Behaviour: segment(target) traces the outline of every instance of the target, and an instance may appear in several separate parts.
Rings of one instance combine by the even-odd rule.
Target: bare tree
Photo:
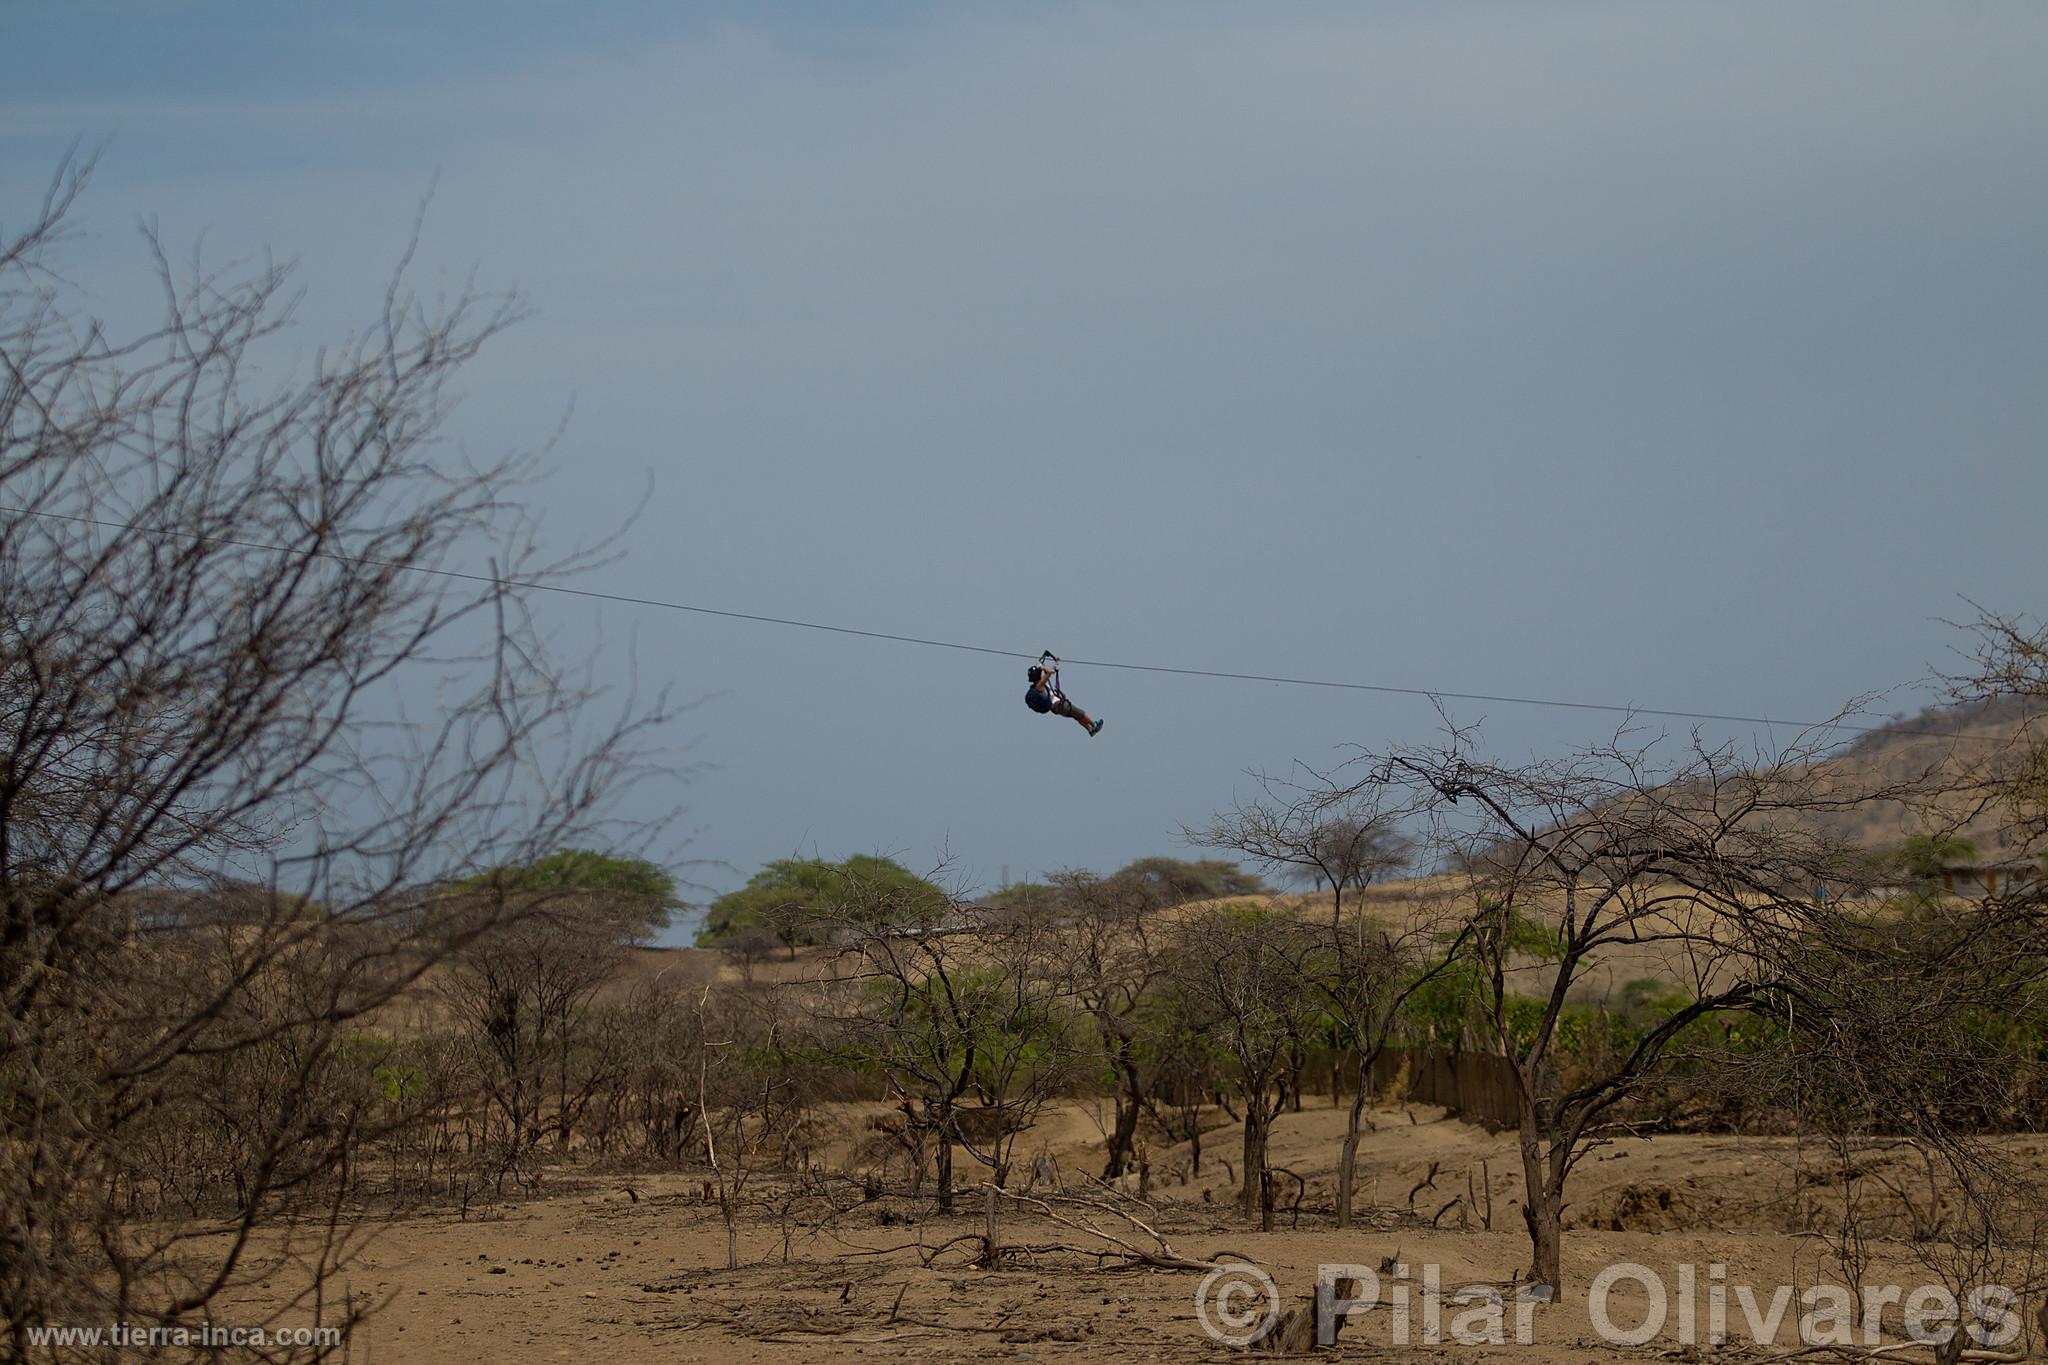
[[[2038,856],[2048,838],[2048,712],[2048,625],[2022,617],[1983,611],[1967,627],[1973,638],[1971,666],[1946,680],[1953,700],[1970,704],[2000,701],[2017,702],[2022,709],[2016,731],[1993,755],[1978,757],[1962,767],[1972,794],[1997,804],[2004,812],[2008,839]]]
[[[1271,1127],[1285,1097],[1297,1045],[1319,1005],[1305,977],[1330,971],[1326,938],[1288,915],[1264,910],[1219,907],[1183,920],[1173,947],[1173,983],[1212,1048],[1227,1061],[1227,1075],[1243,1107],[1242,1179],[1238,1202],[1246,1214],[1259,1213],[1267,1231],[1273,1222],[1267,1156]]]
[[[841,941],[839,992],[830,1003],[843,1057],[884,1076],[897,1100],[914,1150],[929,1138],[936,1158],[939,1208],[950,1212],[956,1190],[954,1148],[961,1147],[990,1170],[993,1185],[1001,1188],[1008,1176],[1017,1136],[1031,1124],[1042,1105],[1070,1081],[1074,1021],[1067,1006],[1060,940],[1042,919],[955,905],[939,922],[907,930],[891,927],[892,916],[865,911],[837,926],[833,936]]]
[[[739,1226],[741,1214],[762,1175],[772,1171],[803,1170],[810,1141],[812,1100],[801,1069],[791,1064],[791,1028],[796,1019],[783,993],[772,991],[717,991],[708,981],[699,991],[691,1010],[695,1023],[692,1053],[685,1061],[694,1085],[692,1156],[701,1156],[727,1232],[727,1269],[740,1266]]]
[[[1308,985],[1317,992],[1338,1029],[1340,1050],[1349,1052],[1354,1088],[1338,1165],[1337,1227],[1350,1227],[1354,1212],[1359,1149],[1367,1123],[1374,1071],[1403,1026],[1403,1011],[1411,997],[1438,979],[1460,959],[1469,929],[1446,927],[1455,914],[1449,898],[1434,894],[1407,905],[1403,919],[1383,920],[1358,909],[1327,927],[1331,959],[1327,974],[1306,978]]]
[[[963,998],[960,1018],[976,1027],[980,1056],[971,1087],[976,1108],[956,1113],[955,1127],[964,1150],[988,1169],[994,1186],[1005,1187],[1015,1164],[1016,1144],[1051,1100],[1074,1089],[1083,1046],[1066,969],[1068,941],[1052,924],[1035,916],[1016,919],[981,916],[968,945],[974,957],[970,995]]]
[[[1361,892],[1377,877],[1405,865],[1413,848],[1400,826],[1416,812],[1412,796],[1387,785],[1362,789],[1286,788],[1269,779],[1261,781],[1268,799],[1241,803],[1203,829],[1186,831],[1192,844],[1238,851],[1263,868],[1304,875],[1316,886],[1328,886],[1333,900],[1326,938],[1331,956],[1329,974],[1307,976],[1302,984],[1323,999],[1338,1035],[1333,1041],[1351,1055],[1355,1084],[1338,1171],[1338,1227],[1351,1225],[1359,1148],[1367,1120],[1370,1077],[1395,1030],[1404,1001],[1452,960],[1443,943],[1444,908],[1411,904],[1403,917],[1389,920],[1367,915],[1356,901],[1347,915],[1344,900],[1346,888]]]
[[[698,1087],[690,1062],[699,1049],[702,1021],[695,1007],[718,968],[687,959],[597,1004],[593,1026],[603,1050],[616,1052],[622,1064],[607,1068],[592,1104],[591,1138],[600,1156],[618,1153],[672,1165],[691,1143]],[[742,982],[740,990],[752,990],[751,983]]]
[[[1187,840],[1197,846],[1234,850],[1265,869],[1280,872],[1317,887],[1330,887],[1332,922],[1342,918],[1344,892],[1348,889],[1361,891],[1375,880],[1407,864],[1412,846],[1400,826],[1408,811],[1369,806],[1352,793],[1334,795],[1329,787],[1287,788],[1267,777],[1260,780],[1267,798],[1241,803],[1203,828],[1183,830]]]
[[[1138,1126],[1149,1099],[1148,1054],[1154,988],[1166,973],[1166,963],[1151,922],[1156,899],[1141,883],[1072,872],[1055,877],[1058,913],[1069,993],[1095,1028],[1097,1046],[1112,1079],[1113,1118],[1106,1139],[1104,1180],[1118,1179],[1133,1164]]]
[[[1817,1136],[1834,1167],[1832,1182],[1815,1184],[1822,1204],[1805,1212],[1832,1247],[1849,1284],[1859,1285],[1873,1242],[1903,1245],[1958,1298],[1995,1283],[2032,1299],[2048,1277],[2048,1203],[2037,1177],[1997,1135],[2038,1127],[2042,1072],[2031,1024],[2048,1000],[2048,958],[2042,951],[2038,892],[1977,903],[1935,891],[1820,919],[1809,925],[1792,969],[1778,1045],[1736,1059],[1724,1082],[1767,1097],[1798,1118],[1801,1134]],[[1961,1330],[1937,1351],[1937,1360],[1957,1360],[1971,1341]]]
[[[38,1323],[191,1323],[233,1287],[296,1263],[311,1287],[293,1311],[336,1313],[345,1327],[359,1308],[319,1292],[351,1245],[318,1172],[346,1169],[361,1128],[320,1118],[303,1097],[353,1025],[495,923],[451,918],[422,887],[453,874],[533,859],[589,830],[605,796],[640,771],[634,743],[648,713],[593,727],[578,719],[591,692],[555,671],[519,588],[587,561],[543,562],[515,500],[528,460],[462,463],[440,448],[453,378],[516,313],[473,294],[423,300],[396,274],[366,328],[291,370],[281,342],[293,305],[289,268],[179,269],[146,233],[162,292],[160,324],[125,338],[92,320],[57,261],[88,166],[66,165],[26,226],[0,244],[0,1123],[0,1311],[16,1357]],[[130,1136],[222,1059],[261,1055],[290,1040],[270,1122],[250,1127],[235,1190],[211,1207],[207,1242],[151,1225]],[[203,889],[226,875],[263,891],[223,933]],[[434,697],[432,715],[408,715],[406,697]],[[490,569],[478,579],[416,572]]]
[[[532,1164],[544,1138],[552,1134],[557,1152],[566,1152],[577,1124],[592,1100],[629,1063],[623,1050],[605,1047],[592,1006],[597,990],[616,975],[625,958],[622,917],[610,896],[581,889],[530,890],[489,885],[451,890],[450,923],[480,920],[485,930],[465,934],[434,982],[459,1027],[485,1104],[483,1142],[499,1189],[509,1176],[536,1185],[540,1174]]]
[[[1957,1299],[1994,1282],[2031,1300],[2048,1281],[2048,1195],[1998,1134],[2040,1127],[2044,1081],[2034,1026],[2048,997],[2048,884],[2022,873],[1974,895],[1949,895],[1931,875],[1875,904],[1841,902],[1803,921],[1798,953],[1788,959],[1781,1044],[1745,1058],[1725,1083],[1771,1097],[1819,1139],[1835,1165],[1834,1204],[1811,1211],[1852,1284],[1879,1239],[1904,1245]],[[1946,850],[1970,846],[1951,835],[1958,818],[1989,811],[2003,814],[2002,838],[2025,856],[2038,858],[2048,826],[2048,751],[2039,729],[2040,707],[2048,701],[2048,636],[2036,623],[1986,612],[1973,623],[1973,668],[1949,680],[1953,699],[1975,709],[1989,702],[2017,702],[2011,733],[1950,748],[1925,833],[1906,843],[1903,855],[1925,857],[1934,871]],[[1964,1322],[1936,1348],[1937,1361],[1961,1360],[1983,1325]]]
[[[1199,1178],[1202,1163],[1204,1111],[1216,1097],[1220,1058],[1210,1039],[1210,1018],[1204,1003],[1183,989],[1177,973],[1183,964],[1174,952],[1171,937],[1162,948],[1167,974],[1148,999],[1142,1019],[1141,1043],[1149,1063],[1143,1100],[1145,1111],[1169,1137],[1189,1144],[1189,1176]]]
[[[1634,743],[1626,736],[1556,761],[1511,767],[1487,763],[1472,752],[1470,733],[1453,730],[1443,747],[1360,756],[1364,777],[1345,794],[1388,804],[1412,803],[1431,817],[1431,851],[1468,869],[1466,951],[1473,966],[1476,1015],[1488,1043],[1512,1064],[1522,1107],[1519,1142],[1527,1193],[1523,1204],[1538,1279],[1557,1286],[1567,1179],[1620,1105],[1636,1092],[1692,1023],[1725,1011],[1771,1010],[1778,1004],[1801,933],[1821,910],[1824,884],[1842,879],[1855,861],[1813,819],[1868,796],[1814,766],[1824,751],[1815,735],[1773,754],[1746,755],[1695,740],[1661,763],[1659,741]],[[1669,973],[1684,983],[1685,999],[1625,1048],[1567,1086],[1555,1066],[1559,1034],[1575,989],[1621,946],[1662,953]]]

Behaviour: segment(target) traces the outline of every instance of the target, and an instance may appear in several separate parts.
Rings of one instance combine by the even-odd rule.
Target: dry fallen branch
[[[1105,1201],[1070,1195],[1035,1196],[997,1189],[998,1196],[1032,1208],[1052,1223],[1100,1240],[1105,1245],[1100,1248],[1069,1247],[1062,1245],[1030,1248],[1035,1251],[1063,1250],[1099,1259],[1115,1256],[1134,1264],[1158,1268],[1208,1272],[1217,1268],[1218,1260],[1188,1257],[1177,1251],[1151,1223]],[[1087,1215],[1091,1212],[1123,1224],[1127,1235],[1119,1235],[1100,1226]],[[1140,1233],[1152,1243],[1150,1250],[1132,1239],[1130,1232]],[[1077,1211],[1072,1217],[1062,1213],[1055,1204]]]
[[[897,1340],[927,1338],[936,1334],[930,1327],[922,1330],[863,1334],[830,1334],[833,1341],[856,1344],[878,1344]],[[818,1335],[799,1335],[777,1334],[759,1337],[755,1340],[776,1344],[811,1345],[817,1343]]]
[[[1878,1347],[1861,1347],[1837,1345],[1815,1345],[1772,1355],[1767,1358],[1783,1361],[1826,1355],[1848,1360],[1871,1361],[1899,1360],[1904,1352],[1925,1351],[1938,1355],[1939,1347],[1917,1342],[1902,1342]],[[1979,1348],[1965,1348],[1955,1359],[1980,1365],[2009,1365],[2029,1359],[2026,1352],[2010,1352]]]

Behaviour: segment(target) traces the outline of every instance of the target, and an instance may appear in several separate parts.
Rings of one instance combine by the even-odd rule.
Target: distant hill
[[[2048,703],[2000,699],[1960,706],[1931,708],[1871,729],[1831,751],[1805,737],[1801,755],[1826,755],[1802,767],[1785,754],[1770,769],[1807,791],[1786,793],[1786,805],[1759,812],[1751,827],[1809,831],[1831,842],[1874,852],[1887,850],[1914,836],[1938,834],[1966,838],[1975,846],[1975,862],[2032,861],[2048,851],[2037,825],[2031,844],[1999,792],[2021,763],[2048,744]],[[1700,811],[1722,798],[1703,789],[1689,792],[1666,789],[1678,809]]]
[[[2009,770],[2024,741],[2048,742],[2048,706],[2032,699],[2004,698],[1959,706],[1930,708],[1912,717],[1898,719],[1861,736],[1819,767],[1853,787],[1917,787],[1931,795],[1914,801],[1873,801],[1849,810],[1812,817],[1823,832],[1868,848],[1885,848],[1915,834],[1952,830],[1976,844],[1980,858],[1995,862],[2029,855],[2029,851],[2009,830],[2009,813],[1989,794],[1996,779]]]

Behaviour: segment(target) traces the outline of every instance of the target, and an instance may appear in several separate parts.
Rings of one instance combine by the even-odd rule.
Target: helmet
[[[1038,665],[1034,664],[1027,668],[1027,679],[1034,684],[1039,682],[1044,674],[1044,670]]]

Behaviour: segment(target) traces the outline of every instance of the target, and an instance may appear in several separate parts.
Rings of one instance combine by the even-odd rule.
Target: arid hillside
[[[1996,797],[1994,787],[2009,774],[2017,752],[2028,742],[2039,740],[2047,716],[2036,703],[2007,698],[1958,707],[1929,709],[1858,737],[1822,767],[1854,789],[1917,791],[1917,797],[1874,800],[1818,818],[1825,833],[1872,849],[1883,848],[1915,834],[1953,832],[1971,840],[1984,861],[2007,861],[2028,852],[2008,832],[2010,812]]]

